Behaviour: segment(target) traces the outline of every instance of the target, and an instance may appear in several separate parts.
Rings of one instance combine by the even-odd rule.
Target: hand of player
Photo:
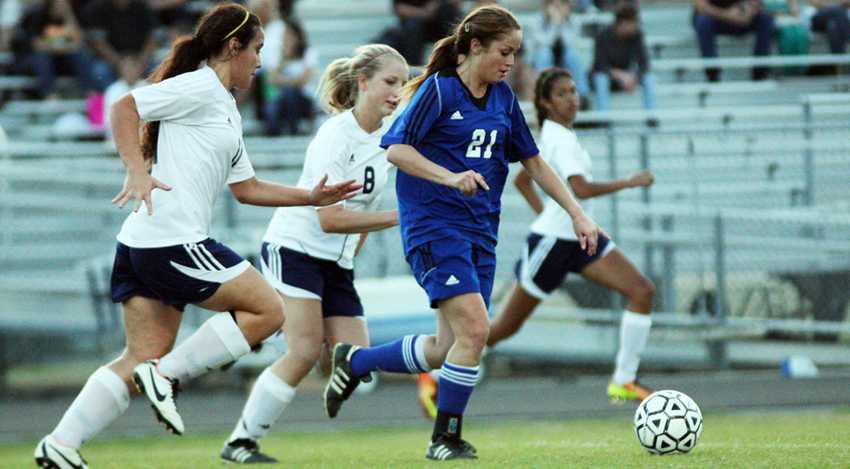
[[[469,196],[475,195],[479,187],[485,190],[489,190],[490,189],[482,175],[472,170],[470,170],[460,173],[454,173],[450,179],[448,185],[461,191],[464,195]]]
[[[654,176],[650,171],[646,170],[642,170],[633,174],[629,177],[629,181],[632,187],[647,187],[651,186],[654,182]]]
[[[596,252],[598,244],[598,238],[601,230],[595,222],[586,216],[581,216],[573,220],[573,225],[574,231],[578,238],[581,248],[586,251],[588,255],[594,255]]]
[[[122,190],[112,199],[111,203],[118,205],[119,208],[123,208],[130,200],[134,201],[133,206],[133,211],[137,213],[143,201],[147,208],[148,215],[153,215],[153,209],[151,199],[151,194],[154,189],[171,190],[170,186],[159,181],[145,171],[128,171]]]
[[[326,206],[340,201],[349,199],[355,196],[362,186],[354,180],[349,180],[333,185],[326,185],[328,178],[326,174],[311,191],[310,196],[310,204],[316,206]]]

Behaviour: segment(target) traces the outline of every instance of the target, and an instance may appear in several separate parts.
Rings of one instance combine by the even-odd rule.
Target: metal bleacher
[[[578,133],[593,159],[596,179],[622,178],[642,168],[652,169],[658,182],[649,190],[631,190],[594,201],[597,221],[659,286],[659,307],[673,323],[709,290],[730,318],[746,319],[754,313],[742,305],[750,293],[783,282],[792,284],[809,302],[807,311],[790,319],[842,322],[846,304],[818,303],[823,294],[809,291],[806,281],[850,271],[850,191],[850,105],[846,102],[847,77],[785,77],[753,83],[742,75],[720,83],[705,83],[693,73],[694,82],[676,83],[678,64],[698,68],[686,5],[651,5],[645,8],[643,21],[649,38],[661,36],[658,64],[660,109],[650,114],[640,109],[639,95],[615,95],[612,113],[590,112],[579,114],[579,122],[604,126]],[[18,101],[0,108],[0,124],[7,125],[10,141],[0,147],[0,303],[4,319],[0,327],[32,333],[32,317],[56,330],[95,332],[99,326],[93,313],[86,271],[95,257],[100,270],[114,248],[114,237],[126,214],[108,203],[123,183],[123,168],[113,150],[102,142],[33,140],[37,127],[47,125],[59,114],[80,111],[82,102],[38,103]],[[332,1],[300,1],[298,7],[311,40],[325,63],[373,37],[393,21],[387,0]],[[267,138],[248,136],[245,142],[259,177],[292,185],[298,177],[309,137]],[[215,208],[213,235],[252,255],[273,212],[269,208],[241,206],[224,192]],[[510,183],[506,186],[497,278],[508,280],[533,215]],[[371,235],[356,269],[358,278],[406,275],[397,228]],[[568,304],[588,309],[613,308],[617,301],[610,296],[582,298],[572,283]],[[505,2],[527,20],[538,1]],[[387,208],[395,204],[391,189],[382,200]],[[844,299],[839,288],[832,288],[826,297]],[[740,41],[720,52],[739,51]],[[533,120],[529,102],[524,104],[527,118]],[[738,65],[734,58],[725,61],[732,69]],[[644,126],[652,118],[659,127]]]

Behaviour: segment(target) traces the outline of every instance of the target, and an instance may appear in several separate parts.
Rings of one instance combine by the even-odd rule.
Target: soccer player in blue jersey
[[[438,308],[437,336],[411,335],[381,346],[366,348],[340,343],[334,348],[332,373],[324,394],[326,411],[332,419],[363,377],[375,370],[416,374],[441,366],[437,418],[426,458],[440,460],[477,457],[475,448],[461,438],[462,417],[478,377],[481,354],[489,331],[487,310],[494,278],[501,195],[511,162],[521,162],[528,173],[571,217],[577,238],[590,255],[595,253],[599,229],[575,201],[555,173],[540,157],[515,95],[504,81],[523,40],[520,25],[509,11],[499,6],[486,6],[473,10],[457,27],[452,35],[437,43],[424,73],[408,85],[414,94],[403,115],[399,117],[382,140],[390,161],[398,167],[397,191],[404,252],[418,283],[426,290],[433,308]]]

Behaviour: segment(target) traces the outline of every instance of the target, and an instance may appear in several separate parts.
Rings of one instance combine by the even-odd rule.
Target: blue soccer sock
[[[430,370],[424,355],[424,344],[428,336],[422,335],[409,335],[395,341],[379,346],[359,349],[351,358],[351,368],[355,376],[363,376],[375,370],[398,373],[414,373],[426,372]]]
[[[470,367],[457,365],[447,361],[442,365],[439,382],[438,411],[461,416],[464,412],[479,376],[479,366]]]
[[[433,442],[441,434],[448,435],[453,438],[461,438],[463,414],[466,408],[479,376],[479,366],[467,367],[445,362],[442,367],[440,372],[438,402],[438,412],[432,437]]]

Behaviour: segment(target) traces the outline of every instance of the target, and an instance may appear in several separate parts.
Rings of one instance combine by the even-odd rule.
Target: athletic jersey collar
[[[482,111],[486,110],[488,99],[493,88],[493,84],[488,84],[484,96],[480,98],[475,97],[458,74],[456,68],[452,67],[439,72],[444,76],[456,78],[467,94],[470,100],[478,109]]]
[[[345,119],[347,125],[351,127],[354,134],[360,141],[365,140],[375,135],[383,135],[385,128],[383,120],[380,126],[374,132],[370,133],[362,128],[353,113],[353,107],[343,112],[343,119]]]
[[[205,72],[212,75],[214,79],[219,85],[218,89],[224,93],[219,93],[224,97],[228,97],[231,101],[235,102],[235,98],[232,92],[227,89],[221,81],[221,80],[213,69],[204,61],[200,69]]]

